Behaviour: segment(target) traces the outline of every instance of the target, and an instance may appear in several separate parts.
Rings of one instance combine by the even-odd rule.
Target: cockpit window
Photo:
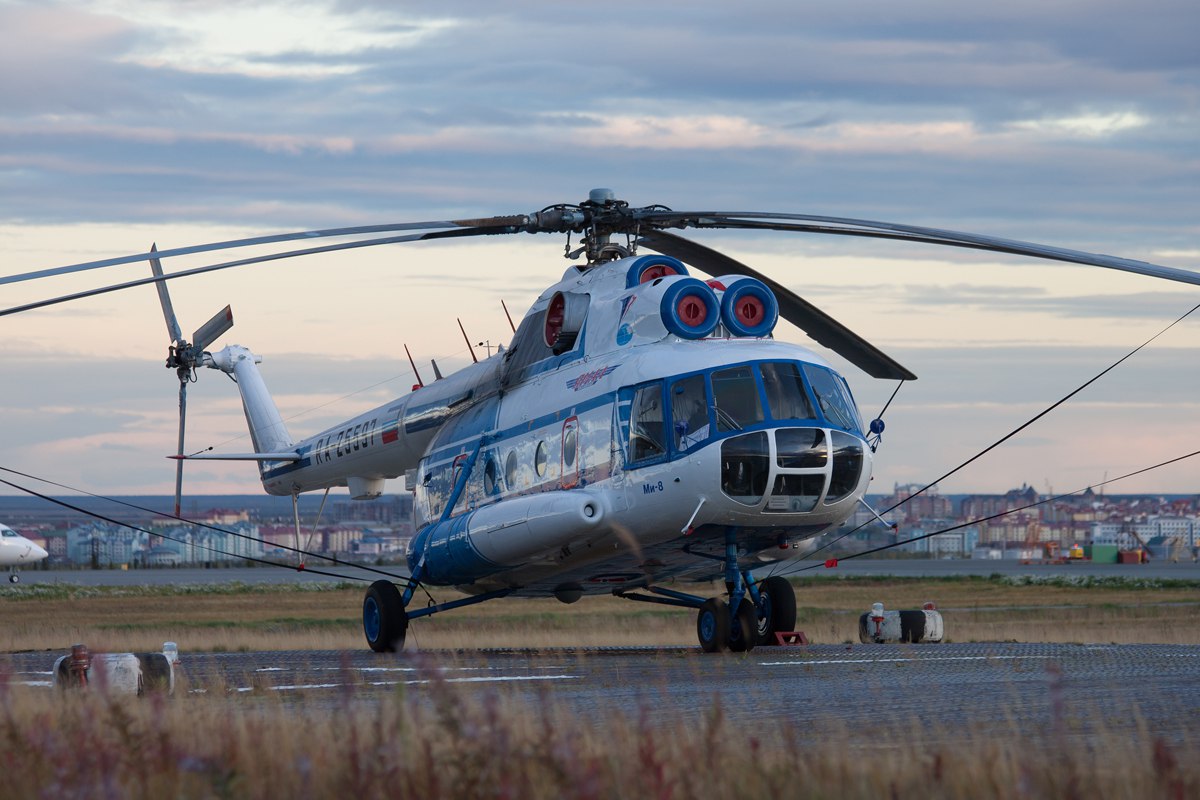
[[[631,462],[635,462],[666,455],[664,432],[664,414],[661,382],[638,387],[634,395],[631,410],[629,433],[628,454]]]
[[[854,432],[860,432],[861,425],[854,404],[844,383],[828,370],[805,363],[804,369],[817,400],[821,412],[827,421],[833,425]]]
[[[704,375],[695,375],[673,383],[669,393],[671,408],[673,444],[677,451],[687,451],[710,437],[710,425]]]
[[[762,363],[760,369],[769,410],[772,418],[777,420],[800,419],[814,419],[815,414],[804,387],[804,382],[798,365],[790,362]]]
[[[712,379],[717,432],[740,430],[763,421],[764,417],[757,386],[750,366],[746,365],[713,372]]]
[[[16,537],[19,535],[15,531],[8,529],[3,529],[0,533],[4,537]]]

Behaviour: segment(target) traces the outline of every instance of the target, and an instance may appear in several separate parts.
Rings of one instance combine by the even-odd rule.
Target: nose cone
[[[48,551],[38,545],[34,544],[31,549],[30,560],[35,561],[39,561],[48,557]]]

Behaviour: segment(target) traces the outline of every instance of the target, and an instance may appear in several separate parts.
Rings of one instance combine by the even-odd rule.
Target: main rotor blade
[[[155,257],[160,259],[183,255],[305,239],[361,235],[408,230],[522,226],[528,224],[528,217],[523,215],[501,217],[372,225],[286,233],[219,242],[130,255],[40,270],[8,276],[0,276],[0,285],[102,268],[141,261],[148,261]]]
[[[247,265],[308,255],[396,243],[437,239],[515,233],[524,229],[511,226],[489,226],[454,230],[367,239],[271,254],[185,270],[165,275],[133,280],[95,289],[83,291],[0,310],[0,317],[138,286]]]
[[[900,380],[917,380],[915,375],[869,342],[821,310],[771,278],[724,254],[685,238],[663,231],[653,231],[642,236],[641,242],[663,254],[675,257],[714,277],[725,274],[740,274],[757,278],[769,287],[779,302],[781,316],[798,327],[820,344],[836,352],[874,378]]]
[[[156,288],[164,315],[171,343],[173,344],[182,340],[182,335],[165,282],[156,282]],[[162,277],[163,273],[160,259],[153,256],[150,260],[152,272],[156,277]],[[157,253],[156,243],[152,243],[150,253]]]
[[[234,325],[231,306],[227,306],[216,314],[193,334],[192,346],[196,352],[202,352],[219,337],[230,329]],[[165,283],[159,282],[158,287],[165,288]]]
[[[1136,260],[997,237],[926,227],[857,219],[811,215],[753,212],[701,212],[638,211],[632,214],[641,223],[657,223],[672,227],[777,230],[893,239],[999,252],[1113,269],[1200,286],[1200,273]]]

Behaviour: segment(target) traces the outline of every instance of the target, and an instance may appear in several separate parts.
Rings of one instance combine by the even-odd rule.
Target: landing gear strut
[[[758,645],[774,643],[776,632],[794,630],[796,619],[796,602],[793,588],[786,578],[775,576],[769,577],[759,583],[749,571],[743,571],[738,565],[735,534],[731,531],[726,534],[725,556],[704,555],[724,562],[726,588],[729,594],[727,601],[721,598],[705,598],[655,586],[642,587],[646,594],[630,591],[616,591],[617,596],[632,600],[697,609],[697,637],[704,652],[748,652]]]

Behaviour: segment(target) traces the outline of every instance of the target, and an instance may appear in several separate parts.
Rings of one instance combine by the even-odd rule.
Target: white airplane
[[[951,231],[841,218],[757,212],[675,212],[660,206],[633,208],[602,188],[578,205],[554,205],[533,214],[310,231],[145,253],[0,278],[2,283],[142,261],[150,262],[154,276],[0,311],[0,316],[150,282],[157,284],[171,343],[168,361],[181,382],[176,507],[181,486],[186,388],[200,366],[223,371],[236,379],[255,452],[187,457],[257,461],[264,490],[281,496],[345,485],[356,500],[378,497],[389,479],[412,475],[418,527],[408,558],[410,578],[375,581],[363,600],[364,634],[373,651],[401,649],[410,620],[498,597],[554,597],[567,604],[595,593],[696,609],[698,640],[705,651],[747,650],[795,627],[796,598],[786,578],[754,574],[797,555],[818,535],[835,529],[854,513],[867,489],[882,421],[863,424],[847,382],[817,352],[772,336],[781,316],[876,379],[913,380],[914,374],[779,283],[667,228],[735,228],[865,236],[957,246],[1095,265],[1198,285],[1200,274],[1124,259]],[[313,436],[295,440],[287,430],[258,369],[261,358],[239,344],[206,351],[233,323],[228,307],[185,340],[166,292],[165,280],[297,255],[406,241],[521,232],[583,234],[571,267],[533,303],[504,351],[428,385]],[[163,274],[160,258],[296,240],[354,236],[358,239]],[[410,602],[419,585],[457,587],[467,598],[423,607]],[[704,598],[684,587],[723,579],[725,596]]]
[[[18,583],[20,579],[16,569],[21,566],[25,566],[46,558],[48,554],[45,549],[5,525],[0,524],[0,567],[8,567],[10,572],[9,581],[13,583]]]

